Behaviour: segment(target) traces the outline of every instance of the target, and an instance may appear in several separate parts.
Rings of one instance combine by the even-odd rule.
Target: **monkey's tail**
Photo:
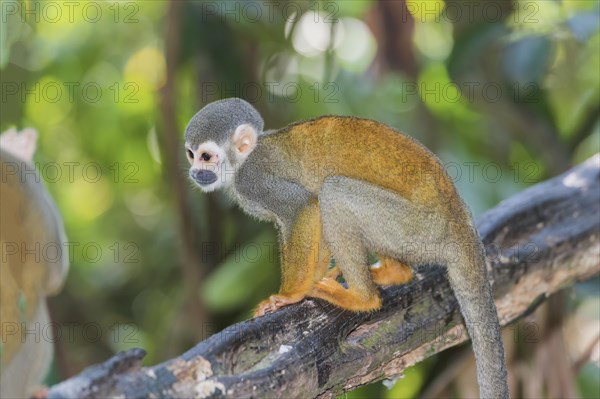
[[[500,327],[492,292],[487,276],[484,249],[475,229],[470,226],[470,230],[467,235],[458,235],[458,237],[467,237],[474,234],[474,240],[468,243],[457,246],[461,248],[449,263],[448,268],[449,281],[457,299],[469,333],[476,359],[477,377],[480,389],[480,397],[486,399],[498,398],[509,399],[509,394],[505,358]]]

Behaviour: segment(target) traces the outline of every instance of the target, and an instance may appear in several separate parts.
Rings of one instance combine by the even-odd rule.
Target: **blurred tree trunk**
[[[197,251],[194,236],[195,230],[185,177],[180,166],[180,155],[183,151],[183,145],[180,140],[181,130],[177,124],[176,111],[177,106],[176,99],[175,77],[178,66],[181,37],[181,28],[182,12],[185,2],[181,1],[170,2],[166,22],[167,32],[165,42],[165,49],[167,68],[167,77],[166,82],[161,92],[161,109],[164,137],[164,151],[168,182],[172,185],[173,193],[176,201],[178,216],[180,246],[181,278],[183,309],[177,315],[167,343],[164,347],[168,349],[167,356],[177,353],[203,338],[202,334],[207,324],[207,312],[200,300],[198,290],[204,270],[204,265]]]
[[[391,1],[385,0],[379,0],[373,8],[367,17],[367,21],[376,38],[378,45],[378,51],[375,63],[377,73],[381,74],[387,71],[397,72],[409,82],[417,84],[422,65],[417,61],[413,39],[414,33],[415,21],[407,6],[406,0]],[[412,118],[418,122],[419,128],[414,131],[420,141],[435,152],[439,147],[439,140],[434,139],[443,135],[443,129],[436,117],[423,102],[419,101]]]
[[[413,40],[415,21],[408,9],[405,0],[393,1],[379,0],[373,9],[370,26],[375,35],[379,48],[378,61],[386,69],[400,72],[415,81],[418,76],[420,67],[415,57]]]

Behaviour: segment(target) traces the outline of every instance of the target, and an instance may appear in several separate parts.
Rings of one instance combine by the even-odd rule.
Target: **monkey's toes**
[[[269,299],[262,301],[257,307],[254,312],[254,317],[257,317],[265,315],[265,314],[274,312],[277,308],[273,307],[273,305]]]
[[[304,295],[294,295],[290,296],[276,295],[272,295],[267,299],[261,302],[257,307],[254,313],[254,317],[265,315],[265,314],[274,312],[279,309],[286,306],[299,302],[304,299]]]

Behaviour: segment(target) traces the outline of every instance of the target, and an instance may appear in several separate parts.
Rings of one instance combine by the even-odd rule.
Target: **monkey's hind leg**
[[[361,237],[360,222],[352,212],[352,204],[356,199],[334,180],[324,184],[319,195],[324,238],[334,257],[337,267],[342,274],[348,285],[347,290],[333,278],[337,272],[333,269],[329,275],[317,283],[309,295],[315,297],[323,299],[345,309],[356,311],[369,311],[379,309],[381,305],[381,300],[376,286],[373,281],[369,270],[367,250]]]
[[[384,285],[397,284],[406,282],[412,277],[412,270],[405,264],[420,264],[435,261],[435,256],[428,255],[422,248],[428,248],[443,241],[446,234],[446,222],[436,211],[412,202],[395,192],[361,180],[338,176],[327,178],[319,195],[324,236],[349,287],[346,291],[338,283],[326,278],[318,284],[310,295],[325,299],[335,304],[350,310],[363,310],[376,309],[381,305],[375,282]],[[367,250],[375,252],[383,259],[382,270],[374,272],[374,277],[367,264]]]
[[[379,264],[371,265],[370,269],[373,280],[377,285],[384,286],[398,285],[407,283],[411,281],[413,277],[413,269],[408,265],[393,258],[385,256],[379,255]]]

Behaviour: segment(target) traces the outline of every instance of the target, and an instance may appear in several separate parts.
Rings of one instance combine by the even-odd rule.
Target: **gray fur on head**
[[[207,141],[213,141],[218,144],[222,144],[229,139],[239,125],[246,124],[250,124],[256,129],[259,134],[263,131],[264,123],[262,118],[256,109],[249,103],[239,98],[229,98],[210,103],[194,115],[186,128],[185,135],[186,142],[194,147]]]

